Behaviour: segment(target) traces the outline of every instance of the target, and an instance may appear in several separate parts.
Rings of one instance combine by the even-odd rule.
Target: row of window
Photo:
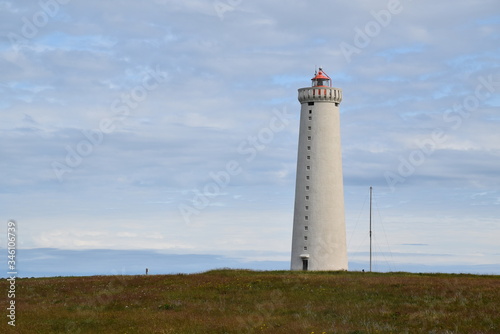
[[[311,121],[312,119],[312,111],[311,109],[307,112],[309,112],[309,115],[308,120]],[[311,167],[309,164],[306,166],[306,170],[309,171],[310,171]],[[307,141],[311,141],[312,137],[311,135],[308,135],[307,139],[309,140]],[[308,151],[310,151],[312,146],[308,145],[307,148]],[[310,175],[306,175],[306,180],[310,180]],[[311,158],[311,156],[309,155],[305,157],[307,158],[305,159],[310,160]],[[308,125],[308,130],[311,131],[312,129],[310,125]],[[307,191],[311,189],[310,188],[307,184],[306,189]],[[306,196],[306,200],[309,200],[309,196],[307,194]],[[308,216],[307,217],[306,215],[305,220],[308,220]],[[308,210],[308,208],[310,207],[306,206],[306,210]]]
[[[311,151],[311,147],[309,144],[307,147],[307,151]],[[312,156],[308,155],[306,157],[307,160],[310,160]],[[306,168],[306,170],[310,171],[310,165],[307,165]],[[310,175],[306,175],[306,180],[310,180]],[[310,131],[312,130],[312,129],[310,125],[308,127],[309,132]],[[311,140],[311,136],[309,134],[308,139],[309,142]],[[313,114],[312,113],[312,110],[309,110],[309,115]],[[309,121],[313,120],[312,119],[312,116],[309,116]],[[306,186],[306,190],[310,190],[309,186]],[[306,200],[307,198],[309,196],[306,196]],[[307,218],[306,219],[307,221]]]
[[[312,121],[312,110],[309,110],[309,112],[308,121]],[[307,222],[309,221],[309,215],[305,215],[304,219],[306,223]],[[312,140],[312,136],[308,134],[307,138],[308,142]],[[306,170],[309,171],[311,170],[310,164],[306,165]],[[308,229],[308,225],[304,225],[304,230],[307,234]],[[308,125],[307,129],[308,131],[312,131],[312,126]],[[304,236],[304,241],[307,242],[309,236],[305,235]],[[307,151],[311,151],[311,145],[307,145]],[[310,186],[306,184],[306,191],[310,191]],[[311,155],[307,155],[306,157],[307,161],[311,159]],[[303,246],[304,251],[308,251],[308,246]],[[309,209],[309,205],[305,205],[305,210],[308,211]],[[306,175],[306,180],[310,180],[310,175]],[[306,195],[304,199],[309,200],[309,195]],[[308,104],[311,105],[311,103]]]

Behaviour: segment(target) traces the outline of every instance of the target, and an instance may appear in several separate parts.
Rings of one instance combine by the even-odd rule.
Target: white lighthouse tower
[[[301,104],[300,124],[295,199],[291,262],[291,270],[348,270],[344,208],[342,164],[339,105],[342,99],[342,89],[331,87],[331,79],[320,67],[312,81],[312,87],[298,89],[298,99]]]

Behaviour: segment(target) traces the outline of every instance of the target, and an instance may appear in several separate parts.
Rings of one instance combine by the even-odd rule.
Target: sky
[[[23,2],[0,0],[0,221],[17,220],[17,249],[65,252],[66,266],[80,266],[69,254],[107,250],[128,258],[129,251],[157,254],[206,256],[203,269],[217,255],[247,263],[278,263],[287,268],[290,255],[300,105],[297,99],[297,89],[308,86],[316,68],[321,66],[343,92],[341,123],[348,255],[352,269],[367,268],[369,186],[374,188],[373,235],[376,270],[421,270],[423,265],[438,271],[500,273],[500,2],[493,0],[449,1],[374,0],[336,1],[161,0],[151,1],[44,0]],[[45,256],[38,257],[38,266],[52,266]],[[0,247],[6,248],[6,233],[1,233]],[[157,264],[157,272],[168,271]]]

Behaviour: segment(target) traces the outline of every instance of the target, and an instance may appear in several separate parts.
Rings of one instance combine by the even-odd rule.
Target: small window
[[[311,136],[308,136],[308,140],[311,140]]]
[[[307,156],[307,160],[310,160],[310,156]]]
[[[307,146],[307,150],[311,150],[311,146]]]
[[[312,114],[312,110],[309,110],[309,114]]]
[[[308,130],[311,130],[313,128],[310,126],[308,126]]]
[[[306,190],[309,190],[310,187],[308,186],[306,186]]]
[[[309,220],[309,216],[305,216],[305,219],[306,221]]]
[[[308,120],[312,120],[312,116],[310,116],[309,115]]]
[[[309,210],[309,206],[305,206],[305,210]]]
[[[309,200],[309,196],[305,196],[305,199],[308,200]]]
[[[304,236],[304,240],[308,240],[308,237],[306,236]]]
[[[304,246],[304,250],[307,250],[307,246]]]
[[[313,106],[314,104],[314,102],[308,102],[309,107],[310,106]]]
[[[310,178],[309,174],[307,177],[306,175],[306,180],[309,180]]]
[[[305,231],[308,231],[308,226],[304,226]]]
[[[310,170],[310,166],[306,166],[306,169],[309,170]]]

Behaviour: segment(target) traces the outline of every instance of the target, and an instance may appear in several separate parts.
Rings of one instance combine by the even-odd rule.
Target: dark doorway
[[[305,271],[309,270],[308,269],[308,259],[304,259],[302,260],[303,262],[303,266],[302,270]]]

